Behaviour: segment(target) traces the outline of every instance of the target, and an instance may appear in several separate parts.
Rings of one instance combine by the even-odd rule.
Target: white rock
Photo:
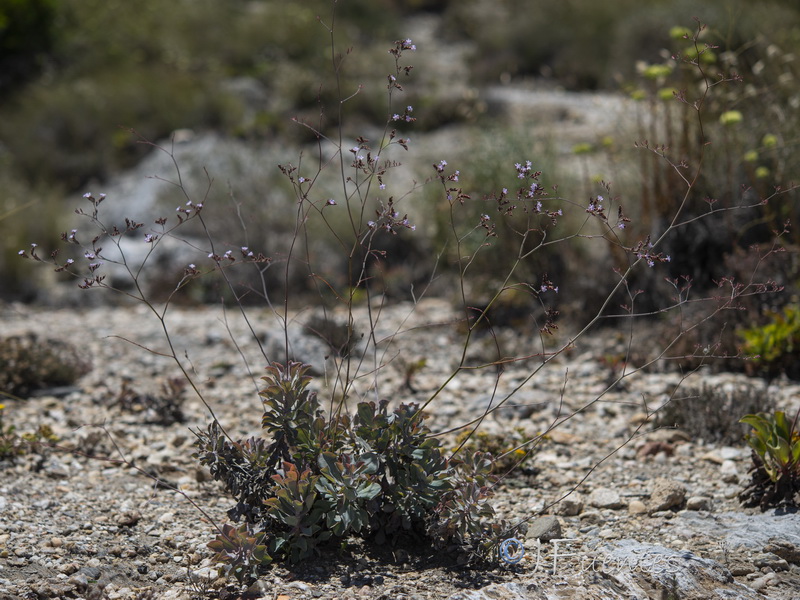
[[[589,495],[589,504],[597,508],[614,509],[622,508],[624,505],[618,492],[608,488],[597,488]]]
[[[737,483],[739,479],[739,472],[737,463],[731,460],[726,460],[721,463],[720,471],[723,481],[727,483]]]
[[[647,513],[647,508],[644,502],[640,500],[632,500],[628,506],[628,512],[633,515],[642,514]]]
[[[686,502],[686,509],[694,511],[707,511],[711,510],[712,503],[710,498],[703,496],[693,496],[688,498]]]

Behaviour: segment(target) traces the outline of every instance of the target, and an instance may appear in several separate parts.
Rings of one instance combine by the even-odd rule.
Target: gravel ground
[[[681,378],[677,373],[636,374],[592,404],[609,385],[609,368],[600,360],[614,336],[594,337],[543,367],[530,382],[522,384],[534,363],[509,365],[497,383],[495,368],[463,372],[431,405],[429,422],[439,431],[474,418],[510,390],[523,384],[511,402],[484,420],[483,430],[499,432],[519,426],[532,435],[547,429],[555,420],[586,406],[552,432],[537,451],[532,469],[503,483],[492,501],[499,514],[512,520],[529,519],[525,559],[516,566],[497,563],[466,568],[428,548],[378,548],[354,545],[345,552],[334,552],[296,568],[275,567],[250,591],[254,596],[283,600],[312,598],[465,599],[502,598],[663,598],[676,585],[680,598],[733,597],[800,598],[800,521],[798,515],[742,509],[735,497],[748,477],[749,453],[743,445],[721,446],[691,438],[679,430],[642,427],[644,399],[651,409],[664,402]],[[74,342],[95,367],[72,388],[51,390],[23,401],[6,400],[5,419],[24,433],[46,423],[73,453],[50,450],[0,464],[0,598],[177,598],[232,597],[231,586],[218,579],[206,545],[214,536],[210,520],[223,523],[232,501],[192,458],[194,429],[206,426],[208,413],[196,396],[185,392],[184,423],[154,424],[152,412],[122,409],[121,389],[158,396],[161,384],[178,372],[172,361],[110,336],[121,335],[159,351],[165,350],[157,320],[140,308],[49,310],[11,305],[1,307],[0,335],[33,331],[44,337]],[[231,435],[251,435],[259,429],[260,403],[238,351],[250,360],[258,378],[259,350],[242,319],[229,313],[226,327],[217,309],[176,309],[168,318],[176,352],[192,369],[199,388]],[[380,393],[394,401],[422,400],[432,393],[458,360],[456,329],[438,325],[453,318],[446,303],[426,300],[415,309],[402,305],[385,312],[377,328],[379,336],[404,328],[386,355]],[[691,555],[707,579],[666,579],[640,561],[657,555],[662,563]],[[301,334],[293,324],[294,354],[321,366],[317,383],[334,371],[319,341]],[[719,388],[767,384],[735,374],[693,375],[684,385],[710,384]],[[280,359],[274,319],[255,311],[252,324],[264,346]],[[768,391],[786,409],[798,407],[797,386],[783,382]],[[498,339],[518,351],[528,342],[520,333],[503,332]],[[407,387],[404,366],[423,357],[428,362]],[[469,361],[485,360],[492,345],[479,341]],[[357,394],[369,396],[372,377],[357,381]],[[143,473],[154,474],[182,493],[156,483]],[[536,543],[536,535],[570,541]],[[561,502],[543,510],[579,484],[577,491]],[[238,350],[230,340],[229,330],[239,342]]]

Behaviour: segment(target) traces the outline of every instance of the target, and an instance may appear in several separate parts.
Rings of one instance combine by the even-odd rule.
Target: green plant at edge
[[[770,376],[776,376],[781,373],[785,373],[789,378],[796,378],[800,376],[800,368],[797,359],[800,352],[800,307],[794,306],[786,306],[782,313],[775,313],[770,322],[762,326],[743,330],[739,333],[745,342],[744,351],[749,354],[755,355],[754,363]]]
[[[790,422],[784,411],[777,411],[772,415],[765,413],[745,415],[740,421],[753,427],[753,432],[745,437],[753,452],[753,482],[743,494],[746,503],[757,499],[763,510],[771,506],[783,504],[796,505],[795,494],[800,491],[800,433],[797,429],[797,421],[800,416],[800,410]]]

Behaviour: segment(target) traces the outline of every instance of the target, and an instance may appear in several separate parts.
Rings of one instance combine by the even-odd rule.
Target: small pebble
[[[637,500],[632,500],[628,505],[628,510],[629,514],[636,515],[643,514],[647,513],[647,508],[643,501]]]
[[[688,498],[686,502],[686,509],[693,511],[710,511],[712,506],[711,499],[707,497],[703,496],[693,496]]]

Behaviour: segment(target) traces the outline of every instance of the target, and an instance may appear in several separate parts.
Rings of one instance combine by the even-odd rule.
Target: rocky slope
[[[664,403],[681,379],[677,373],[639,373],[597,400],[609,383],[609,368],[599,359],[614,337],[606,335],[580,343],[525,381],[535,363],[510,365],[498,380],[495,368],[463,372],[430,407],[430,423],[439,431],[473,419],[514,388],[521,389],[507,404],[484,421],[484,431],[507,431],[516,426],[533,436],[569,414],[537,450],[530,472],[504,481],[491,502],[504,518],[529,521],[524,560],[513,566],[498,560],[483,566],[463,567],[427,548],[376,548],[354,545],[345,552],[327,554],[298,568],[275,567],[251,589],[253,595],[272,599],[353,598],[481,600],[485,599],[628,598],[800,598],[800,514],[742,509],[735,497],[747,480],[749,454],[744,445],[722,446],[643,422],[643,410]],[[157,321],[140,308],[45,310],[15,305],[1,307],[0,335],[28,332],[75,343],[95,367],[72,388],[52,390],[23,401],[7,399],[3,417],[23,433],[48,424],[73,453],[50,450],[2,463],[0,483],[0,598],[177,598],[232,597],[225,582],[218,580],[205,544],[214,536],[210,519],[222,524],[231,501],[192,458],[193,430],[205,426],[209,414],[194,394],[184,394],[185,422],[162,426],[142,407],[122,402],[124,386],[140,395],[158,395],[161,382],[176,373],[174,362],[112,336],[120,335],[158,351],[166,350]],[[257,379],[263,359],[247,326],[238,315],[207,308],[173,310],[167,317],[177,355],[190,363],[201,391],[233,436],[257,432],[261,413],[255,383],[240,359],[239,350],[248,360]],[[456,329],[440,325],[454,318],[447,304],[434,300],[387,309],[378,325],[379,338],[401,329],[381,378],[380,394],[394,401],[424,400],[458,362]],[[335,369],[319,340],[305,335],[293,324],[293,354],[318,366],[317,386]],[[253,310],[251,323],[272,358],[281,358],[274,315]],[[767,384],[738,375],[699,373],[684,382],[688,389],[704,381],[720,389]],[[797,409],[797,387],[784,382],[766,391],[781,407]],[[427,365],[413,378],[413,392],[404,383],[404,364],[425,357]],[[524,335],[501,335],[518,352],[529,344]],[[143,472],[152,473],[182,492],[157,484]],[[478,361],[488,350],[477,345],[471,360]],[[356,388],[367,395],[372,379]]]

